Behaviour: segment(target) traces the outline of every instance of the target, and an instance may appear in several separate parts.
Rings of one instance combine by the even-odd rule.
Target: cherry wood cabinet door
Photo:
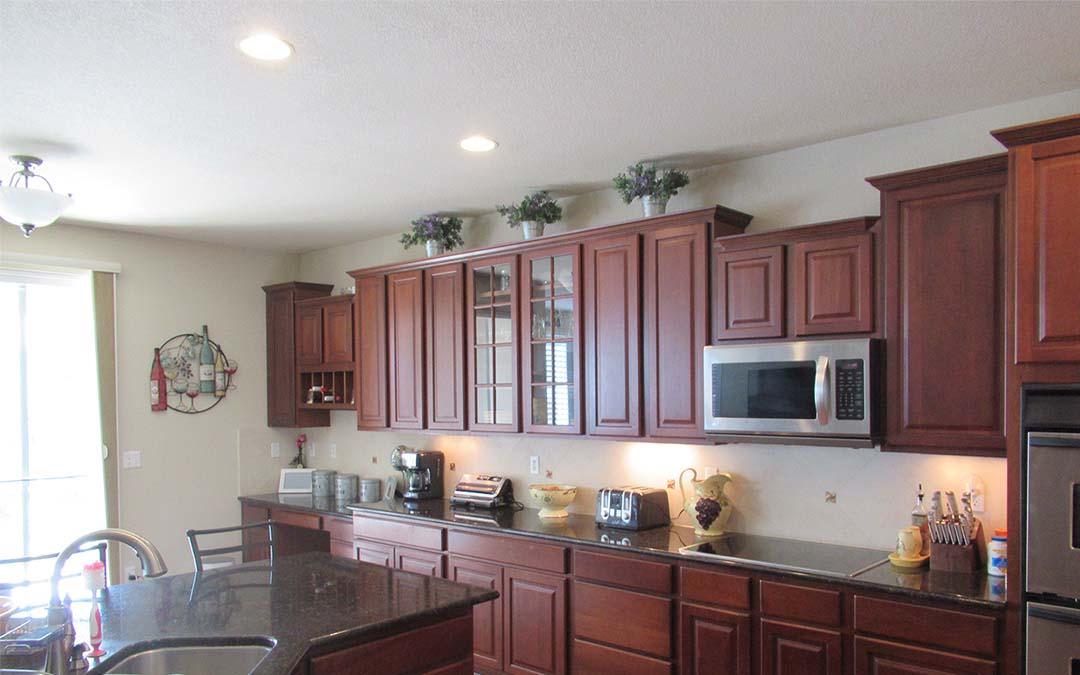
[[[563,577],[509,567],[504,569],[504,642],[505,672],[517,675],[553,674],[560,675],[567,672],[567,622],[566,581]]]
[[[748,613],[722,610],[689,603],[681,603],[681,626],[680,630],[682,641],[680,658],[682,675],[751,675],[751,620]]]
[[[501,566],[451,555],[449,561],[448,578],[457,582],[499,592],[500,598],[475,606],[473,612],[473,649],[474,661],[477,665],[499,671],[503,668],[503,593],[502,570]]]
[[[266,529],[253,528],[249,530],[244,530],[242,534],[242,544],[246,546],[253,546],[253,548],[245,549],[242,553],[242,562],[246,562],[269,559],[269,546],[268,533]],[[241,524],[246,525],[263,522],[269,520],[269,510],[265,508],[241,504]],[[254,547],[255,545],[265,543],[265,546]]]
[[[445,556],[440,553],[400,546],[396,546],[395,551],[395,562],[394,567],[401,570],[434,577],[445,578],[444,570]]]
[[[395,551],[393,546],[379,542],[358,539],[354,541],[356,549],[356,556],[359,561],[379,565],[386,567],[393,568],[396,561]]]
[[[352,333],[353,327],[352,304],[348,296],[339,296],[340,300],[336,298],[334,302],[327,303],[323,308],[323,359],[325,363],[332,364],[353,362],[353,338]]]
[[[708,241],[706,224],[653,230],[644,235],[644,310],[645,414],[647,434],[652,437],[703,438],[702,376],[703,350],[708,343]]]
[[[354,333],[356,360],[356,389],[357,423],[358,429],[385,429],[388,425],[387,346],[386,337],[386,280],[383,275],[360,278],[356,280],[356,292],[354,296]]]
[[[760,620],[761,668],[762,675],[842,675],[842,638],[839,632],[772,620]]]
[[[1012,165],[1016,247],[1016,361],[1021,362],[1080,362],[1080,266],[1076,262],[1080,247],[1080,137],[1070,137],[1016,148],[1012,152]]]
[[[267,291],[266,302],[267,346],[267,416],[268,426],[275,427],[282,426],[289,427],[297,425],[298,399],[295,352],[296,337],[294,319],[293,295],[291,291],[272,291]]]
[[[855,636],[855,660],[854,669],[855,675],[993,675],[998,672],[996,663],[988,660],[959,655],[951,652]]]
[[[317,305],[314,306],[298,306],[295,310],[296,334],[296,360],[298,365],[320,365],[323,361],[323,330],[322,307]]]
[[[714,310],[713,339],[718,342],[731,339],[774,338],[784,336],[784,247],[779,245],[738,251],[716,251],[714,257]]]
[[[391,428],[420,429],[424,427],[424,328],[423,305],[423,273],[420,269],[388,275],[387,279],[388,307],[388,348]]]
[[[465,350],[464,266],[458,262],[425,270],[425,298],[427,325],[426,345],[427,427],[431,429],[462,430],[466,429]]]
[[[333,539],[330,539],[330,553],[335,556],[340,557],[354,559],[358,558],[356,548],[353,542]]]
[[[640,237],[636,233],[590,241],[585,244],[583,276],[586,374],[584,383],[587,409],[587,432],[594,436],[639,437],[642,433]]]
[[[883,192],[886,285],[886,321],[886,447],[908,451],[1004,453],[1005,292],[1004,241],[1005,171],[993,171],[983,175],[917,184]]]
[[[793,245],[794,269],[791,289],[794,300],[795,318],[795,334],[800,336],[868,332],[873,330],[873,234],[863,234],[798,242]]]
[[[581,370],[581,335],[580,248],[577,244],[526,252],[521,257],[520,305],[521,327],[522,419],[525,433],[564,434],[580,434],[582,429]]]
[[[468,427],[474,431],[520,432],[518,334],[519,326],[517,294],[518,257],[511,255],[469,261],[467,266],[466,305],[468,309],[467,342],[469,416]]]

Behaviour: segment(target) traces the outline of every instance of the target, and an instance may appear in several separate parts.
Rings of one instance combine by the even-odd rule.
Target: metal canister
[[[381,497],[381,481],[378,479],[367,478],[360,481],[359,502],[372,502],[379,501]]]
[[[316,498],[329,498],[334,496],[334,480],[337,472],[333,470],[314,470],[312,473],[312,495]]]
[[[358,489],[358,483],[359,479],[358,475],[349,473],[341,473],[336,476],[335,481],[335,500],[340,503],[351,503],[356,501]]]

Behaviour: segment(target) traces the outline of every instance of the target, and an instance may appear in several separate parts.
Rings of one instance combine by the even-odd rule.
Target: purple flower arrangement
[[[420,245],[432,240],[440,242],[447,251],[465,245],[461,233],[463,222],[459,217],[440,214],[430,214],[411,221],[412,231],[402,234],[400,241],[406,249],[416,245]]]
[[[518,227],[522,222],[535,221],[546,225],[559,221],[562,216],[562,209],[547,191],[538,191],[526,196],[519,204],[505,205],[498,205],[496,209],[498,213],[506,218],[510,227]]]
[[[677,169],[669,169],[659,172],[655,166],[646,166],[640,162],[627,168],[627,172],[618,174],[613,180],[614,187],[626,204],[630,204],[634,199],[649,196],[655,197],[665,201],[676,194],[680,188],[685,187],[689,182],[689,176],[684,172]]]

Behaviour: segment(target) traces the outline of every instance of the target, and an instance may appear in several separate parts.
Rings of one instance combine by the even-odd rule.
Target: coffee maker
[[[394,469],[401,471],[404,479],[400,491],[403,498],[407,500],[440,499],[444,496],[443,477],[444,456],[442,452],[436,451],[410,449],[399,445],[392,454],[391,463]]]

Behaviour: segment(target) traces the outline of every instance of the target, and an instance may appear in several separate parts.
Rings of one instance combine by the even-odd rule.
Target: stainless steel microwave
[[[772,442],[859,447],[871,447],[875,444],[878,358],[878,340],[866,339],[795,341],[748,345],[709,346],[704,349],[704,406],[705,432],[716,440],[727,442]]]

